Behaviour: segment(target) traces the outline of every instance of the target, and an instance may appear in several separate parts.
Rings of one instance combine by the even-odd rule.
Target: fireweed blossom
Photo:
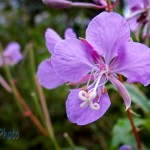
[[[57,74],[54,70],[54,69],[51,63],[51,59],[49,58],[47,59],[42,62],[41,63],[38,68],[37,75],[39,83],[43,86],[48,89],[52,89],[65,83],[65,80],[64,80],[59,76]],[[54,29],[48,28],[45,33],[46,46],[50,54],[53,54],[55,45],[56,45],[56,43],[62,40],[64,40],[53,30]],[[65,39],[76,38],[77,38],[76,35],[71,28],[67,28],[65,31],[64,36]]]
[[[10,42],[4,50],[3,53],[0,53],[0,66],[1,68],[4,64],[3,59],[5,60],[6,65],[10,66],[14,66],[15,65],[20,61],[24,58],[23,57],[20,51],[20,45],[16,42]]]
[[[150,25],[150,0],[128,0],[128,3],[130,8],[131,14],[128,19],[129,19],[129,23],[131,30],[131,31],[135,32],[135,30],[138,36],[140,33],[141,28],[143,28],[143,38],[150,37],[150,31],[149,33]]]
[[[23,59],[23,57],[20,51],[20,45],[16,42],[10,42],[7,46],[1,54],[0,52],[0,67],[3,67],[4,65],[6,63],[7,66],[13,66],[17,64],[17,63]],[[10,87],[2,76],[0,74],[0,84],[9,92],[11,92],[12,91]],[[4,60],[5,62],[4,64]]]
[[[79,125],[85,125],[90,123],[102,117],[109,107],[110,105],[110,101],[109,96],[106,89],[105,84],[109,81],[114,85],[121,95],[124,101],[127,110],[131,104],[131,99],[126,89],[122,83],[118,79],[117,74],[121,74],[126,77],[128,82],[139,82],[147,86],[150,82],[150,51],[148,47],[139,43],[130,42],[130,30],[127,21],[123,17],[116,13],[112,12],[110,13],[104,12],[92,19],[87,28],[86,33],[86,39],[66,39],[61,41],[57,43],[55,47],[51,58],[51,62],[55,72],[60,78],[73,84],[86,84],[83,87],[76,89],[71,90],[66,102],[66,107],[67,115],[70,121]],[[51,80],[51,84],[57,82],[57,79],[54,81]],[[43,78],[48,78],[48,77],[43,74]]]

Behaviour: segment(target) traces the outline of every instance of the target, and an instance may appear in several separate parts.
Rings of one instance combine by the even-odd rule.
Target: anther
[[[106,88],[105,86],[102,90],[102,94],[108,93],[107,89]]]

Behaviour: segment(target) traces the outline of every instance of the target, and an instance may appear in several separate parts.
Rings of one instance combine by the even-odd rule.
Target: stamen
[[[93,68],[90,74],[90,75],[89,79],[87,83],[87,87],[88,87],[91,80],[91,77],[94,71],[94,68]]]
[[[98,87],[102,86],[106,84],[108,80],[108,78],[106,78],[106,80],[102,83],[98,85]]]
[[[85,90],[81,89],[81,91],[79,91],[79,95],[78,93],[79,99],[83,101],[80,105],[81,108],[87,108],[85,107],[90,106],[91,109],[96,110],[100,109],[100,106],[98,102],[99,102],[100,96],[98,93],[101,93],[99,90],[100,85],[101,86],[104,86],[105,84],[108,80],[108,73],[109,69],[107,65],[101,72],[98,71],[93,68],[90,74],[89,79],[87,83],[87,89]],[[94,77],[94,82],[90,85],[89,86],[91,79],[92,74]],[[97,102],[93,102],[96,97],[98,100]],[[103,75],[105,75],[105,80],[102,79]],[[97,93],[98,90],[99,92]]]
[[[103,89],[102,87],[102,94],[108,93],[107,89],[106,88],[105,86]]]
[[[91,84],[93,85],[93,83],[95,83],[96,78],[96,74],[100,73],[99,72],[97,69],[97,68],[94,67],[90,73],[89,79],[87,83],[87,86],[88,88],[93,74],[94,80],[95,81]]]
[[[106,71],[105,70],[101,72],[99,76],[95,86],[93,91],[97,91],[96,90],[99,85],[99,83],[101,79],[102,75],[106,73]]]

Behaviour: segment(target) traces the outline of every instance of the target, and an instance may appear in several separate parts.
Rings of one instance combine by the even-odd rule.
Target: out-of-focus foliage
[[[21,45],[22,52],[24,55],[24,60],[15,66],[10,68],[14,81],[23,97],[28,105],[41,121],[35,102],[36,100],[40,104],[38,93],[36,89],[33,77],[36,72],[38,66],[41,61],[50,56],[45,45],[44,32],[49,26],[55,30],[63,37],[64,30],[68,27],[72,27],[79,37],[85,37],[85,30],[89,22],[95,15],[101,12],[97,10],[83,9],[73,8],[75,9],[59,10],[53,9],[43,5],[41,0],[6,0],[4,1],[0,0],[0,40],[4,48],[10,41],[18,41]],[[79,147],[77,150],[115,150],[122,144],[130,144],[134,147],[135,145],[129,122],[126,118],[127,116],[123,102],[120,96],[116,91],[109,89],[109,93],[111,98],[112,104],[110,108],[104,116],[96,122],[86,126],[78,126],[70,123],[67,118],[65,110],[65,101],[70,87],[65,85],[53,90],[48,90],[44,89],[44,93],[47,101],[47,104],[58,143],[65,150],[69,150],[69,145],[63,135],[66,131],[70,135],[75,145]],[[7,93],[0,84],[0,128],[5,128],[8,130],[16,129],[20,134],[19,140],[6,140],[0,139],[0,149],[5,150],[9,149],[14,150],[32,150],[36,149],[40,150],[47,149],[53,150],[54,149],[50,140],[42,135],[30,120],[21,112],[12,95]],[[150,150],[150,145],[149,141],[150,137],[150,102],[149,100],[150,96],[149,92],[150,88],[145,88],[139,85],[127,85],[126,86],[132,98],[133,102],[132,107],[133,111],[140,115],[140,118],[136,118],[134,123],[141,128],[139,132],[144,145]],[[116,10],[121,13],[122,13],[124,6],[121,0]],[[3,68],[0,68],[0,74],[7,80],[5,72]],[[33,45],[30,49],[28,45]]]
[[[136,149],[136,143],[134,137],[132,133],[132,129],[130,125],[130,123],[128,119],[129,118],[124,118],[126,119],[119,119],[113,129],[113,135],[111,143],[112,150],[113,148],[114,150],[118,148],[117,147],[118,145],[123,143],[127,143]],[[137,127],[139,127],[143,125],[144,124],[144,120],[139,118],[134,118],[134,122]]]

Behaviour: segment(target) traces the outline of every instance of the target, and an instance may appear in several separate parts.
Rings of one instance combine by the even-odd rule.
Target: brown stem
[[[107,6],[108,12],[111,12],[112,10],[111,1],[109,0],[107,0]]]
[[[42,108],[44,113],[45,119],[46,124],[50,138],[52,141],[54,145],[56,150],[60,150],[60,148],[58,144],[54,133],[53,128],[49,114],[47,106],[45,97],[41,86],[38,82],[37,78],[34,74],[34,78],[35,82],[39,95]]]
[[[99,9],[103,9],[107,7],[108,6],[100,6],[95,4],[87,3],[77,2],[73,2],[72,5],[72,7],[79,7],[86,8]]]
[[[7,92],[12,93],[12,90],[8,83],[4,80],[4,79],[0,74],[0,84],[4,87]]]
[[[137,146],[139,150],[143,150],[140,138],[139,137],[136,127],[134,124],[134,123],[131,112],[130,111],[130,107],[127,111],[127,114],[131,125],[134,136],[136,140]],[[122,75],[118,75],[118,79],[121,83],[123,80],[122,79]]]
[[[122,75],[118,74],[118,80],[121,82],[123,82],[122,77]]]
[[[143,150],[141,142],[136,128],[133,121],[132,115],[130,111],[130,109],[127,110],[128,117],[130,121],[130,123],[132,127],[133,132],[137,143],[137,146],[139,150]]]
[[[41,132],[44,136],[48,136],[48,133],[47,132],[38,119],[32,112],[21,95],[18,90],[11,76],[11,74],[9,70],[8,66],[7,66],[4,58],[2,58],[4,62],[4,68],[10,84],[11,86],[12,92],[14,95],[16,99],[21,105],[23,109],[24,113],[24,115],[28,116],[37,127]]]
[[[48,136],[48,133],[47,132],[38,119],[32,112],[22,97],[18,91],[14,86],[13,89],[14,94],[19,102],[22,106],[24,110],[24,115],[29,117],[32,121],[37,127],[44,136]],[[13,82],[12,84],[14,84]]]
[[[4,62],[4,67],[7,77],[9,81],[9,83],[11,86],[12,92],[14,95],[16,99],[21,105],[22,106],[24,111],[24,115],[28,116],[41,132],[44,136],[48,136],[48,133],[47,132],[38,119],[32,112],[28,106],[25,101],[22,97],[18,90],[17,89],[17,88],[13,80],[9,69],[7,65],[3,56],[2,55],[3,64]],[[3,52],[2,49],[3,49],[1,43],[0,44],[0,50],[1,54]]]
[[[112,10],[114,10],[114,9],[118,3],[119,1],[120,0],[116,0],[112,6]]]

